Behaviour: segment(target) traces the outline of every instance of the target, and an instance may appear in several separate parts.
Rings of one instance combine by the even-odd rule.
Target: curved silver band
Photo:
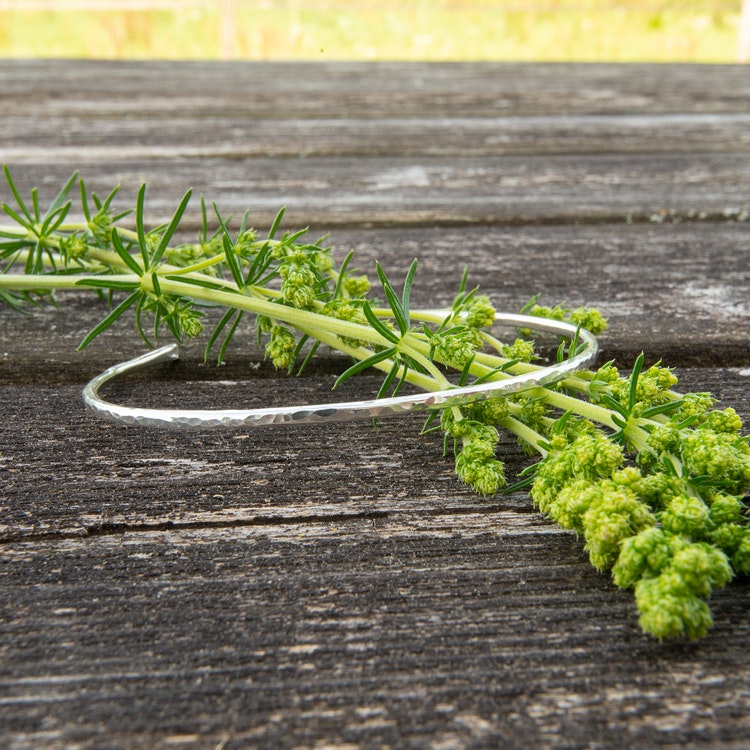
[[[347,421],[397,415],[409,412],[464,405],[475,401],[512,394],[540,386],[550,385],[593,362],[598,352],[597,340],[591,333],[568,323],[524,315],[497,314],[495,323],[553,333],[572,340],[576,337],[582,346],[578,353],[562,362],[519,375],[446,390],[370,400],[313,405],[287,406],[266,408],[214,410],[139,408],[114,404],[103,400],[98,393],[101,386],[114,377],[139,367],[179,357],[177,344],[172,344],[111,367],[90,381],[83,390],[83,399],[86,406],[99,417],[122,424],[175,429],[246,428],[287,424],[302,424]]]

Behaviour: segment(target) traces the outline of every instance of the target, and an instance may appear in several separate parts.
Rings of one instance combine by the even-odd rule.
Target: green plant
[[[199,336],[203,330],[206,305],[225,311],[207,335],[206,354],[222,360],[243,316],[254,315],[258,336],[275,367],[291,371],[304,367],[321,344],[349,355],[354,363],[339,376],[336,386],[370,366],[386,372],[378,397],[397,393],[405,382],[430,391],[452,388],[451,371],[458,384],[503,378],[539,367],[535,344],[522,336],[505,343],[490,333],[495,311],[489,299],[468,287],[466,272],[448,313],[411,309],[411,291],[418,264],[412,262],[399,294],[379,264],[375,267],[386,305],[375,304],[367,278],[351,272],[351,252],[338,267],[322,241],[306,243],[305,232],[280,233],[281,211],[264,238],[248,226],[246,214],[234,232],[214,204],[216,231],[210,231],[208,206],[201,200],[202,228],[195,243],[175,241],[190,196],[187,192],[168,223],[148,229],[145,217],[145,185],[139,190],[134,212],[113,213],[117,188],[103,199],[91,193],[74,173],[48,208],[42,211],[36,189],[25,202],[6,167],[6,180],[17,205],[1,207],[13,224],[0,226],[0,300],[20,311],[60,290],[89,289],[110,299],[110,310],[80,343],[83,348],[130,310],[142,337],[150,346],[165,326],[176,339]],[[750,484],[750,448],[734,409],[717,410],[709,393],[677,393],[675,373],[659,364],[646,368],[641,354],[628,375],[621,375],[612,363],[567,377],[557,385],[431,413],[424,429],[444,431],[447,448],[453,447],[458,477],[483,495],[526,486],[539,510],[583,538],[593,566],[610,571],[617,586],[634,589],[642,629],[658,637],[702,637],[713,622],[706,598],[735,575],[750,573],[750,535],[745,494]],[[500,427],[514,433],[528,452],[540,458],[508,489],[502,462],[495,456]],[[534,298],[523,310],[529,314],[570,321],[598,334],[607,324],[596,310],[541,307]],[[74,186],[80,187],[81,222],[68,220]],[[577,349],[575,341],[560,345],[556,357],[565,358]],[[125,228],[122,220],[133,213],[134,229]]]

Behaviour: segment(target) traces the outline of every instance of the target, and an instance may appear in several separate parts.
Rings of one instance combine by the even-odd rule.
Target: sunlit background
[[[365,0],[346,2],[339,0],[67,0],[0,0],[0,57],[50,57],[279,60],[470,60],[747,62],[750,57],[750,0]]]

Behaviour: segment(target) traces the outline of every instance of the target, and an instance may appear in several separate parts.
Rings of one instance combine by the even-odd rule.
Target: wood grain
[[[750,201],[748,86],[743,66],[674,66],[374,65],[185,65],[67,62],[49,82],[41,73],[50,63],[0,62],[0,92],[4,115],[0,123],[0,160],[10,164],[24,190],[38,185],[46,196],[77,168],[101,194],[120,183],[129,202],[143,180],[153,186],[149,204],[155,223],[167,218],[187,186],[218,202],[226,213],[250,210],[256,223],[267,225],[283,203],[301,225],[439,224],[678,220],[747,218]]]
[[[750,744],[748,581],[736,581],[711,598],[716,627],[702,643],[659,643],[639,632],[632,596],[592,569],[578,539],[543,520],[523,492],[480,499],[458,483],[438,435],[421,436],[419,417],[293,430],[175,433],[117,428],[86,415],[79,397],[83,383],[106,366],[142,351],[144,343],[124,324],[79,354],[74,349],[105,308],[78,292],[26,318],[0,309],[0,746],[11,748],[442,748],[740,748]],[[339,257],[353,247],[363,272],[380,260],[396,280],[419,257],[414,305],[448,305],[464,265],[499,308],[514,311],[539,291],[546,303],[595,304],[611,319],[601,355],[626,368],[640,351],[676,367],[684,389],[709,390],[749,420],[750,182],[750,79],[744,66],[413,64],[210,64],[0,60],[0,160],[10,164],[22,191],[38,185],[43,201],[77,168],[101,194],[122,182],[121,206],[129,206],[141,181],[149,180],[148,213],[154,224],[166,217],[189,186],[263,228],[283,203],[289,229],[310,224],[316,235],[329,232]],[[281,378],[265,363],[247,327],[224,368],[203,364],[200,343],[186,345],[182,361],[111,387],[112,396],[140,403],[214,405],[306,402],[326,399],[345,358],[322,354],[303,378]],[[499,447],[511,478],[529,461],[507,436]],[[347,397],[370,397],[378,381],[368,373],[347,384]]]
[[[456,115],[475,117],[502,114],[521,116],[560,114],[711,113],[747,113],[750,86],[744,65],[637,65],[450,63],[233,63],[92,61],[0,60],[2,87],[9,100],[5,106],[8,115],[29,114],[34,108],[47,107],[46,112],[130,114],[142,119],[156,113],[185,112],[196,120],[221,113],[229,117],[291,119],[428,116],[434,118]]]
[[[703,643],[661,645],[638,634],[631,594],[615,590],[604,576],[597,575],[564,533],[548,531],[505,533],[502,527],[489,527],[484,514],[441,519],[427,530],[395,519],[325,523],[290,533],[289,526],[223,531],[163,531],[9,546],[1,548],[2,710],[8,747],[237,747],[567,747],[741,747],[749,735],[747,682],[750,671],[747,649],[736,647],[750,636],[746,615],[747,584],[736,584],[712,597],[717,629]]]
[[[421,416],[382,420],[374,430],[368,421],[324,426],[271,428],[254,430],[173,432],[120,427],[97,421],[83,410],[78,386],[7,386],[0,388],[4,425],[0,441],[0,497],[4,498],[0,540],[117,533],[136,529],[263,526],[269,523],[288,523],[292,534],[299,532],[298,525],[322,520],[373,519],[394,515],[412,517],[466,513],[511,514],[513,527],[541,524],[525,495],[479,499],[456,480],[452,457],[443,455],[442,435],[420,435]],[[292,379],[249,378],[242,382],[192,382],[180,366],[167,368],[171,379],[111,386],[110,397],[130,403],[168,407],[180,404],[199,408],[319,402],[342,397],[330,392],[333,376]],[[747,369],[689,369],[681,377],[684,390],[710,391],[726,405],[733,405],[745,420],[750,416]],[[530,462],[507,434],[499,450],[511,480]],[[370,398],[376,392],[379,378],[363,375],[346,393],[347,398]]]
[[[43,198],[50,201],[75,169],[79,169],[92,190],[103,196],[118,184],[124,186],[119,206],[130,207],[142,182],[149,183],[148,212],[154,225],[168,221],[187,188],[219,205],[223,213],[239,216],[249,210],[253,225],[268,226],[282,205],[288,207],[287,221],[324,230],[339,226],[411,226],[558,223],[649,222],[711,220],[748,220],[750,199],[750,159],[731,153],[717,153],[624,155],[616,154],[460,157],[257,157],[153,158],[91,160],[87,154],[74,161],[54,164],[43,151],[31,166],[9,161],[12,171],[20,175],[19,186],[28,195],[32,185],[45,185]],[[185,226],[199,227],[198,202],[185,218]],[[10,193],[3,187],[0,197],[8,203]]]

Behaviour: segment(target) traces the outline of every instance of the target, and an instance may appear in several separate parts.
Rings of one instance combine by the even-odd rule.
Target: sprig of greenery
[[[35,189],[25,201],[6,166],[3,172],[16,205],[1,205],[11,224],[0,226],[0,302],[23,313],[62,290],[90,289],[110,302],[109,310],[80,343],[83,348],[132,310],[139,335],[151,346],[165,329],[178,340],[202,334],[208,307],[224,310],[207,336],[206,354],[223,361],[236,331],[248,314],[254,317],[259,340],[276,368],[300,371],[321,345],[349,354],[353,363],[337,378],[336,387],[369,367],[385,373],[378,396],[397,393],[407,383],[430,391],[506,377],[537,369],[539,356],[526,330],[512,341],[499,340],[491,331],[496,310],[488,298],[469,286],[466,271],[448,314],[410,308],[418,261],[411,263],[399,293],[378,262],[375,269],[386,304],[380,306],[370,294],[369,280],[352,272],[352,253],[337,267],[324,241],[306,242],[306,232],[281,233],[282,209],[264,238],[249,226],[246,213],[235,231],[213,204],[213,219],[201,199],[201,227],[195,243],[175,241],[192,194],[186,192],[167,223],[149,228],[146,219],[146,187],[140,187],[133,211],[113,213],[117,187],[100,199],[75,173],[44,211]],[[750,485],[750,446],[733,409],[716,410],[709,393],[677,393],[675,373],[658,363],[647,368],[642,354],[624,376],[611,363],[570,376],[555,386],[432,413],[424,430],[442,429],[459,478],[483,495],[528,488],[537,508],[561,525],[582,536],[593,566],[610,571],[616,585],[634,590],[642,628],[659,638],[704,636],[713,621],[705,599],[734,576],[750,574],[747,492]],[[514,433],[525,451],[540,458],[509,488],[497,449],[500,428]],[[570,322],[599,334],[607,326],[600,312],[586,308],[542,307],[535,297],[523,312]],[[79,186],[81,221],[70,220],[73,188]],[[558,347],[558,360],[575,354],[576,340]],[[122,222],[132,217],[134,229]]]

